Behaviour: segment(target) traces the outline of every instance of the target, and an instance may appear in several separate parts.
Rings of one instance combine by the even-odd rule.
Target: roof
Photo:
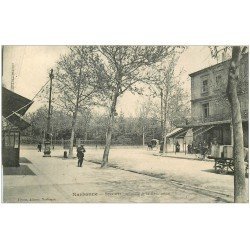
[[[7,89],[4,87],[2,87],[2,116],[12,124],[22,130],[23,130],[30,126],[31,125],[22,118],[22,117],[33,103],[34,102],[30,100]]]
[[[157,139],[152,139],[151,141],[159,142],[159,140]]]
[[[199,127],[206,126],[217,125],[230,124],[231,122],[231,120],[223,120],[221,121],[217,121],[209,122],[199,123],[183,125],[180,125],[184,128],[190,128]],[[242,122],[248,122],[248,118],[244,119],[246,118],[242,118]]]
[[[18,128],[18,129],[23,130],[29,127],[30,125],[30,123],[29,123],[25,120],[19,115],[16,113],[12,114],[14,115],[9,116],[6,120],[7,120],[13,125]]]
[[[208,70],[209,69],[211,69],[218,66],[225,64],[226,64],[232,59],[229,59],[224,61],[220,63],[218,63],[216,64],[202,69],[197,71],[190,74],[188,75],[191,77],[192,77]],[[248,53],[244,54],[243,54],[241,59],[246,58],[248,58],[249,53],[248,55]]]
[[[185,137],[185,132],[189,131],[188,130],[188,128],[177,128],[175,129],[171,132],[166,135],[166,138],[174,137],[178,137],[180,138]]]
[[[26,98],[11,91],[4,87],[2,87],[2,114],[5,118],[9,116],[14,112],[18,113],[18,114],[23,116],[32,104],[34,102]]]

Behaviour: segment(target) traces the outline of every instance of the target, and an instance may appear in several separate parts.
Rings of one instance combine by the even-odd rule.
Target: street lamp
[[[44,149],[44,153],[43,157],[51,157],[51,148],[50,150],[51,142],[51,131],[50,127],[51,113],[51,101],[52,85],[52,81],[54,77],[53,70],[52,68],[49,75],[50,79],[50,83],[49,100],[48,116],[47,121],[47,131],[46,133],[44,145],[45,145]]]

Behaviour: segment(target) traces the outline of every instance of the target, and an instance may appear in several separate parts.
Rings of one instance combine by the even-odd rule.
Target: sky
[[[3,72],[2,81],[7,88],[11,89],[11,79],[12,63],[14,63],[15,80],[14,89],[16,93],[28,98],[31,100],[40,89],[49,79],[48,73],[51,68],[55,67],[56,63],[59,59],[61,55],[67,52],[67,46],[5,46],[3,56]],[[183,72],[181,78],[184,83],[183,88],[190,93],[190,79],[189,74],[217,63],[211,56],[209,48],[206,46],[189,46],[186,51],[181,54],[176,69],[176,75],[183,68]],[[125,93],[119,100],[117,109],[118,113],[122,111],[125,116],[135,115],[137,103],[141,101],[146,97],[143,97],[129,93]],[[29,110],[29,112],[33,112],[42,105],[38,99],[34,99],[34,103]]]

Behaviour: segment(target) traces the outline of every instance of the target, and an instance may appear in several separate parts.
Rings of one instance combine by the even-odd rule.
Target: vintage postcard
[[[19,46],[3,45],[2,53],[2,202],[7,203],[234,203],[249,203],[248,159],[249,56],[247,46],[187,46],[183,45],[169,46],[116,46],[112,45],[90,46]]]

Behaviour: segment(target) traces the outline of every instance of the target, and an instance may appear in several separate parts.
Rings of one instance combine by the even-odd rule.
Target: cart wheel
[[[217,168],[217,172],[218,174],[222,174],[222,169],[221,168]]]
[[[226,168],[222,168],[220,174],[228,174],[228,170]]]
[[[220,166],[216,166],[215,169],[216,173],[221,174],[222,174],[222,168]]]
[[[214,167],[216,174],[218,171],[218,169],[216,165]]]
[[[226,169],[222,164],[217,164],[219,165],[216,165],[215,169],[218,174],[227,174],[227,170]]]

